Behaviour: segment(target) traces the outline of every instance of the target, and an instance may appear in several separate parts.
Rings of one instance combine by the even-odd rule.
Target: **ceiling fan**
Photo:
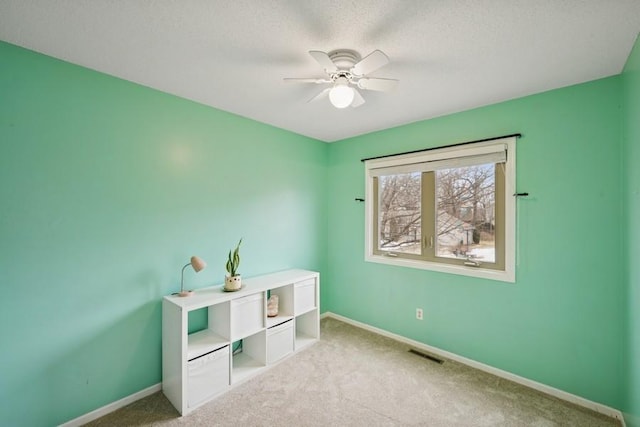
[[[327,53],[320,51],[309,51],[310,55],[321,65],[329,78],[285,78],[284,82],[327,84],[331,85],[312,98],[308,102],[324,98],[328,95],[331,104],[337,108],[358,107],[366,102],[358,90],[390,91],[397,86],[399,80],[386,78],[368,77],[368,75],[389,63],[389,59],[381,50],[376,50],[362,59],[356,51],[345,49],[339,49]]]

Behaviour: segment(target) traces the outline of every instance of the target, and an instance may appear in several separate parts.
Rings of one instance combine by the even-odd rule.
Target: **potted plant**
[[[229,274],[225,276],[225,282],[224,291],[236,291],[240,290],[242,286],[241,281],[241,276],[238,272],[238,268],[240,263],[239,249],[242,241],[242,237],[235,248],[235,249],[229,251],[228,258],[226,265],[226,271]]]

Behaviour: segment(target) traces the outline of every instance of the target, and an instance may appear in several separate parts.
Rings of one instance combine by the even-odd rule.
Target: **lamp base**
[[[181,297],[188,297],[193,295],[194,293],[194,291],[190,290],[188,291],[182,291],[178,293],[178,296]]]

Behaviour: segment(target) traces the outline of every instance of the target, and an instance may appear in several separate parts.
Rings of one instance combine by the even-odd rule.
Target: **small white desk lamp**
[[[197,273],[206,268],[206,262],[197,256],[192,256],[189,263],[188,263],[182,268],[181,281],[181,290],[177,295],[181,297],[185,297],[193,295],[193,290],[185,291],[183,286],[184,276],[184,271],[190,264],[196,273]]]

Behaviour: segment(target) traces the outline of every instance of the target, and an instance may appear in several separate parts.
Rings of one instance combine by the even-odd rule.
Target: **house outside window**
[[[366,261],[376,262],[514,282],[515,276],[515,136],[494,140],[375,159],[365,161],[366,181]]]

